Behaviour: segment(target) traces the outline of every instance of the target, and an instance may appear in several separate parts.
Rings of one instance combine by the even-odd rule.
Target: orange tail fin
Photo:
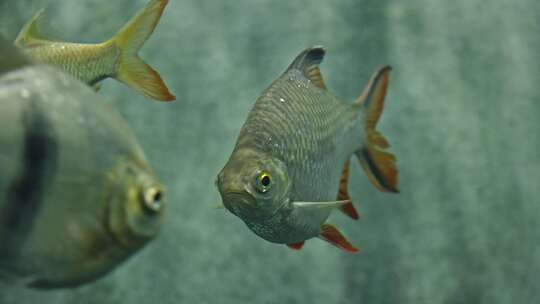
[[[120,53],[119,67],[115,77],[129,86],[147,96],[156,100],[165,101],[170,101],[176,98],[172,95],[158,73],[142,60],[138,56],[138,52],[154,30],[169,0],[151,0],[148,4],[121,29],[110,41],[118,46]]]
[[[365,124],[366,142],[363,148],[356,152],[356,154],[363,168],[371,182],[380,190],[386,192],[399,192],[398,187],[398,171],[395,163],[396,159],[394,155],[384,150],[390,146],[387,141],[375,128],[383,110],[391,66],[384,66],[375,72],[363,93],[354,104],[360,106],[367,112]]]

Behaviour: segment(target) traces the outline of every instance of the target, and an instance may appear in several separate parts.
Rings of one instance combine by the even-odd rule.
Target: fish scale
[[[91,45],[67,43],[55,43],[48,45],[44,43],[44,45],[32,47],[25,50],[30,56],[41,62],[45,62],[62,68],[82,81],[86,83],[93,84],[106,77],[112,76],[118,71],[119,51],[117,47],[110,43]]]
[[[299,70],[291,70],[275,82],[257,101],[241,131],[240,137],[250,138],[262,151],[268,151],[285,162],[292,181],[291,199],[305,201],[327,201],[335,199],[339,183],[342,165],[354,151],[362,137],[360,118],[357,111],[351,111],[351,108],[321,89],[316,87]],[[273,239],[284,237],[296,240],[316,236],[319,232],[320,223],[329,216],[330,209],[309,210],[307,215],[294,212],[286,220],[279,217],[269,220],[280,222],[278,226],[273,223],[247,223],[256,233]],[[289,149],[275,149],[274,145],[268,145],[267,138],[272,138],[272,143]],[[297,235],[291,234],[292,229],[303,231]],[[358,141],[345,140],[354,137],[358,137]],[[273,226],[277,229],[268,229]]]
[[[272,93],[270,98],[266,93],[256,103],[245,124],[243,132],[258,135],[262,138],[254,138],[254,142],[264,142],[264,136],[270,136],[279,146],[292,147],[291,149],[274,151],[271,146],[261,148],[270,150],[287,163],[289,172],[293,176],[294,198],[305,200],[328,200],[333,199],[338,183],[341,168],[335,169],[343,164],[350,154],[354,152],[357,145],[345,142],[344,139],[356,136],[360,141],[362,136],[361,125],[355,113],[351,113],[350,108],[321,89],[317,88],[295,69],[275,82],[268,91]],[[308,185],[302,186],[305,181],[312,182],[312,186]],[[265,130],[257,133],[249,130]],[[287,102],[279,102],[281,97]],[[328,174],[335,170],[336,174]],[[354,120],[352,124],[349,120]]]

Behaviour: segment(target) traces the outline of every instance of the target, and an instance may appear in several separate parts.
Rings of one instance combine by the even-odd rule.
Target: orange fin
[[[321,227],[321,232],[319,236],[322,239],[344,251],[350,253],[356,253],[360,250],[356,248],[332,225],[328,224],[323,224]]]
[[[324,47],[320,46],[315,46],[305,50],[300,53],[290,65],[287,69],[286,72],[292,69],[297,69],[301,71],[307,79],[308,79],[316,86],[322,89],[326,89],[326,87],[320,71],[319,65],[322,61],[325,55],[326,51]]]
[[[367,112],[365,125],[366,139],[365,145],[356,154],[363,168],[371,182],[380,190],[386,192],[399,192],[398,187],[398,173],[395,156],[385,150],[389,145],[388,141],[375,128],[383,110],[391,66],[384,66],[375,72],[365,90],[355,103],[355,106],[361,106]]]
[[[305,241],[301,241],[301,242],[289,244],[286,244],[288,247],[294,250],[298,250],[302,249],[303,245],[304,247]]]
[[[337,200],[342,201],[350,201],[349,203],[340,206],[340,210],[351,218],[356,220],[359,219],[359,215],[351,201],[347,188],[348,187],[349,167],[351,161],[347,160],[344,166],[342,175],[340,179],[339,189],[337,197]]]
[[[170,101],[175,99],[168,89],[161,77],[155,70],[138,57],[139,50],[153,32],[169,0],[151,0],[148,4],[135,15],[109,42],[118,46],[120,53],[119,67],[115,77],[129,86],[147,96],[156,100],[165,101]]]
[[[355,220],[357,220],[359,219],[359,215],[356,209],[352,203],[353,202],[350,202],[340,207],[340,210],[345,214],[351,218]]]

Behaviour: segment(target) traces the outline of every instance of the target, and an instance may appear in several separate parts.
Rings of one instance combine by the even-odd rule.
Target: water
[[[238,303],[535,303],[540,297],[536,282],[540,279],[539,211],[540,150],[539,90],[540,4],[531,0],[512,3],[502,0],[491,1],[488,7],[480,0],[438,1],[268,1],[213,1],[179,0],[170,2],[157,29],[141,52],[141,57],[158,70],[178,100],[171,104],[151,102],[114,80],[106,80],[100,93],[128,120],[157,174],[167,187],[168,210],[160,237],[108,276],[94,283],[74,290],[40,291],[0,286],[0,303],[7,303]],[[357,223],[335,212],[330,219],[362,252],[355,256],[347,255],[318,240],[309,240],[303,250],[295,253],[284,246],[267,243],[250,232],[238,218],[213,207],[221,201],[214,185],[215,176],[227,160],[245,117],[260,92],[279,76],[301,49],[318,43],[326,46],[328,51],[321,70],[330,91],[348,101],[356,99],[375,67],[390,63],[394,68],[380,128],[392,145],[400,169],[401,193],[395,196],[376,191],[353,160],[349,191],[362,216]],[[3,0],[0,4],[0,34],[14,40],[19,29],[39,8],[48,7],[46,18],[53,36],[80,42],[95,42],[107,39],[146,2],[126,0],[109,1]]]

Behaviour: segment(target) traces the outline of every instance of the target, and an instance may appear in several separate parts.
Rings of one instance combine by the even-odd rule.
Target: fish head
[[[142,246],[155,237],[158,233],[161,225],[164,212],[166,206],[163,187],[157,180],[149,168],[144,163],[127,161],[122,163],[116,171],[111,177],[111,181],[113,185],[107,201],[106,215],[109,232],[113,238],[123,247],[130,250],[135,250]]]
[[[222,197],[223,204],[225,208],[245,221],[262,220],[272,217],[275,213],[289,201],[290,183],[286,166],[282,161],[266,153],[250,148],[241,148],[235,150],[226,165],[217,176],[216,184]]]
[[[4,170],[4,161],[0,159],[0,188],[5,190],[0,199],[0,281],[42,289],[74,287],[91,282],[107,274],[135,253],[158,234],[166,207],[163,188],[154,175],[129,127],[117,113],[100,101],[98,96],[84,84],[58,71],[52,67],[36,65],[17,69],[0,76],[0,86],[4,95],[0,96],[0,101],[7,106],[0,114],[0,120],[10,126],[0,129],[1,156],[7,156],[8,170]],[[83,115],[85,124],[76,121],[79,114]],[[0,58],[0,75],[4,66]],[[21,148],[14,148],[19,142],[23,144]],[[21,118],[22,124],[15,128]]]

